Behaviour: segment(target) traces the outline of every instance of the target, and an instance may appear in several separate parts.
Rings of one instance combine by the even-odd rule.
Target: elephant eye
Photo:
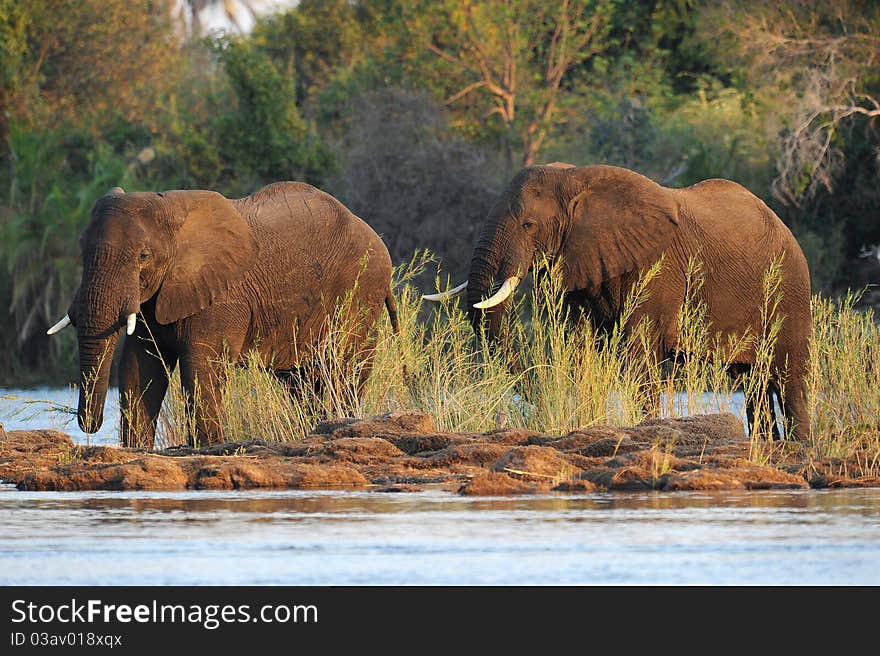
[[[139,263],[143,263],[149,260],[151,255],[149,251],[148,250],[144,250],[140,252],[139,257]]]
[[[535,226],[535,222],[529,219],[526,219],[522,224],[522,226],[525,230],[529,230]]]

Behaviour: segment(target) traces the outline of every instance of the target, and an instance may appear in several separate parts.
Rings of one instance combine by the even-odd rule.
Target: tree
[[[261,184],[279,180],[301,180],[318,184],[333,165],[332,156],[314,130],[310,129],[300,115],[296,103],[294,77],[280,73],[266,54],[246,39],[222,39],[217,42],[216,50],[230,82],[237,105],[220,118],[219,146],[225,159],[245,180],[249,187],[240,191],[250,191]]]
[[[497,163],[480,148],[462,141],[447,125],[444,108],[426,92],[387,88],[355,97],[345,121],[342,151],[345,156],[340,174],[332,182],[331,191],[374,228],[383,238],[395,263],[408,261],[416,250],[426,248],[442,259],[445,272],[457,278],[466,275],[477,230],[498,194]],[[434,283],[426,274],[420,281],[427,287]]]
[[[514,149],[518,150],[521,165],[532,164],[559,119],[559,112],[572,71],[606,48],[612,8],[612,0],[562,0],[556,4],[540,0],[464,1],[448,0],[444,2],[416,2],[406,21],[415,43],[437,59],[433,82],[444,92],[444,102],[453,109],[469,102],[468,112],[459,112],[461,121],[482,121],[497,117],[501,143],[509,171],[514,168]]]
[[[266,17],[258,22],[251,36],[252,41],[272,58],[274,65],[286,75],[294,76],[297,83],[297,102],[302,107],[323,88],[333,76],[337,69],[346,68],[363,59],[371,48],[378,12],[374,3],[348,0],[301,0],[294,9]]]
[[[147,0],[32,0],[25,4],[26,48],[19,55],[18,83],[10,100],[10,112],[13,119],[39,122],[51,126],[86,126],[97,134],[110,128],[110,122],[117,117],[155,127],[164,95],[174,86],[180,44],[176,41],[165,10],[159,11]]]
[[[855,274],[858,255],[880,244],[880,228],[871,211],[880,201],[880,133],[878,127],[880,108],[880,5],[866,0],[735,0],[703,12],[704,38],[716,41],[715,58],[730,62],[733,79],[763,103],[768,132],[776,137],[775,174],[770,191],[783,218],[792,226],[805,248],[817,288],[832,288],[865,283]]]
[[[711,12],[706,23],[718,26],[716,35],[723,39],[722,51],[745,65],[744,76],[752,87],[776,91],[773,99],[787,118],[777,159],[777,177],[771,190],[782,203],[796,206],[822,187],[832,192],[834,179],[842,164],[842,141],[837,137],[857,118],[875,119],[880,116],[880,7],[875,2],[852,0],[798,0],[776,1],[738,0]]]
[[[30,16],[15,0],[0,0],[0,152],[3,152],[3,146],[6,142],[9,130],[9,111],[11,102],[19,87],[23,73],[23,62],[28,51],[27,44],[27,30]]]

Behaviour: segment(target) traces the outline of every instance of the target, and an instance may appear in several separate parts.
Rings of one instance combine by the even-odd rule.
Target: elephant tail
[[[393,295],[389,288],[385,298],[385,306],[388,313],[391,324],[395,334],[399,334],[400,330],[397,308]]]
[[[400,332],[400,328],[396,303],[392,291],[389,289],[386,294],[385,301],[385,306],[389,316],[393,331],[398,336]],[[412,388],[413,382],[409,374],[408,368],[405,362],[403,362],[402,367],[403,381]]]

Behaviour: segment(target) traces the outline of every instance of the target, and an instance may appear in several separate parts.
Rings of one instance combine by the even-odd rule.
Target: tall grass
[[[345,303],[334,313],[294,387],[275,376],[271,364],[256,353],[246,355],[243,368],[224,360],[223,426],[225,439],[292,440],[307,434],[319,420],[339,415],[367,416],[409,407],[431,414],[439,430],[486,431],[502,425],[559,434],[575,428],[599,424],[630,425],[652,415],[668,417],[745,409],[738,392],[756,400],[752,432],[752,459],[769,459],[770,413],[765,386],[773,378],[772,355],[782,322],[778,262],[765,275],[760,334],[720,335],[713,329],[700,295],[703,275],[699,261],[692,261],[686,273],[687,292],[678,317],[679,354],[660,363],[650,346],[653,324],[638,313],[664,263],[660,261],[641,274],[617,323],[607,332],[596,331],[587,321],[574,321],[564,303],[559,268],[546,262],[529,295],[519,299],[507,328],[507,340],[494,348],[476,337],[459,300],[426,306],[412,280],[422,275],[432,258],[424,251],[395,271],[393,282],[401,331],[394,333],[384,312],[377,325],[374,343],[352,348],[356,316]],[[880,463],[880,332],[871,313],[856,311],[854,296],[835,303],[817,296],[813,300],[815,330],[811,344],[811,369],[808,387],[813,434],[809,446],[816,457],[857,457],[869,468]],[[192,424],[177,382],[173,380],[160,418],[157,446],[183,442]],[[754,348],[759,359],[749,372],[731,377],[728,371],[740,353]],[[365,366],[371,365],[370,375],[361,386]]]
[[[872,310],[859,311],[855,307],[860,295],[849,292],[844,298],[835,300],[814,296],[812,303],[814,330],[810,351],[810,369],[807,381],[807,394],[812,430],[811,445],[816,457],[857,458],[862,464],[862,468],[877,473],[880,469],[880,328]]]
[[[564,301],[564,287],[559,263],[540,263],[538,271],[545,270],[547,275],[538,275],[531,301],[532,316],[530,325],[522,321],[516,325],[515,340],[520,361],[522,396],[527,405],[522,425],[533,430],[566,431],[576,427],[601,423],[624,424],[637,422],[648,409],[655,407],[657,390],[651,383],[660,378],[659,365],[645,346],[652,327],[647,319],[636,321],[632,330],[626,329],[646,299],[651,281],[660,273],[663,264],[661,260],[642,274],[626,301],[620,318],[609,332],[596,332],[589,323],[572,316]]]

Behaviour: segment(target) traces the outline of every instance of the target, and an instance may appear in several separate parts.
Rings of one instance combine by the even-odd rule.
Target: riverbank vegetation
[[[436,276],[464,279],[477,227],[511,174],[523,165],[552,161],[615,164],[633,168],[668,186],[682,187],[713,176],[736,180],[767,201],[794,232],[810,263],[817,321],[811,387],[813,420],[824,454],[843,453],[877,426],[878,332],[870,307],[880,305],[878,247],[880,72],[880,7],[866,0],[763,0],[631,2],[600,0],[474,2],[423,0],[308,0],[261,18],[248,33],[206,33],[197,19],[201,3],[106,0],[0,0],[0,385],[76,381],[76,343],[71,330],[49,339],[44,330],[64,314],[80,279],[77,241],[95,200],[115,184],[132,191],[208,187],[235,198],[277,179],[306,180],[337,196],[382,235],[396,264],[410,262],[418,249],[429,249],[437,259],[403,267],[398,292],[404,330],[397,340],[381,335],[362,412],[412,405],[429,411],[443,427],[480,431],[499,422],[561,430],[571,425],[636,420],[646,391],[661,389],[663,402],[689,412],[726,407],[731,383],[722,381],[720,365],[687,358],[668,374],[635,380],[623,364],[623,335],[562,334],[548,296],[544,314],[531,316],[527,297],[525,324],[513,326],[515,351],[485,354],[456,304],[431,313],[419,306],[417,290],[432,286]],[[255,362],[229,378],[238,404],[257,388],[276,395],[275,387],[254,382],[262,368]],[[692,308],[681,333],[701,349],[709,337],[699,329],[699,308]],[[316,409],[277,415],[279,434],[312,421]],[[228,409],[243,436],[266,412]],[[413,379],[404,382],[399,363],[406,362]],[[710,402],[692,391],[717,389]],[[288,403],[285,396],[269,396],[265,404]]]

